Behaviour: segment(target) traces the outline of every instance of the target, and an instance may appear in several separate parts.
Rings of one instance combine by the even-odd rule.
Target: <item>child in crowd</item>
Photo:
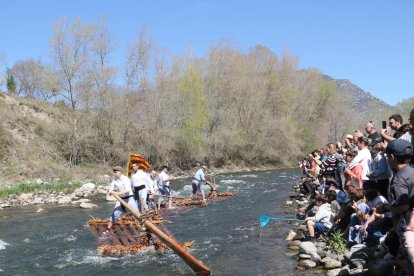
[[[357,152],[353,150],[350,150],[346,152],[345,159],[347,163],[347,167],[346,167],[344,175],[345,177],[345,181],[347,182],[353,179],[354,179],[358,180],[359,188],[362,189],[362,165],[358,162],[351,170],[348,166],[357,155]]]
[[[342,205],[338,213],[335,217],[334,221],[337,226],[337,228],[341,230],[341,232],[345,232],[345,237],[349,236],[346,232],[351,220],[351,216],[355,211],[354,207],[353,206],[354,201],[357,202],[361,201],[364,199],[364,195],[363,190],[355,188],[359,185],[356,185],[351,182],[347,182],[345,186],[346,191],[348,194],[348,198],[346,202]]]
[[[309,232],[309,236],[310,240],[315,240],[315,234],[320,234],[328,232],[331,228],[333,224],[333,220],[334,216],[332,211],[331,206],[328,202],[328,198],[324,195],[316,195],[316,205],[320,205],[315,215],[316,216],[308,217],[305,220]]]
[[[356,212],[351,216],[351,220],[349,230],[349,236],[348,241],[352,244],[361,244],[365,239],[367,234],[366,231],[365,227],[364,227],[368,219],[368,215],[370,209],[368,205],[362,202],[358,204],[358,203],[354,201],[354,205],[352,205],[356,208]]]

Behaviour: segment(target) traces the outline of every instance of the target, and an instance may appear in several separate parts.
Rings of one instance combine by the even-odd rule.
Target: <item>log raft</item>
[[[187,252],[188,248],[194,242],[186,242],[182,245],[176,241],[164,226],[161,216],[153,211],[140,214],[134,210],[116,194],[111,194],[134,216],[122,216],[117,222],[113,224],[113,229],[105,235],[102,234],[107,228],[109,220],[107,219],[94,218],[88,221],[92,234],[98,238],[98,249],[102,255],[107,256],[120,257],[127,254],[136,254],[142,250],[148,249],[152,247],[156,250],[162,252],[168,247],[170,248],[178,255],[199,275],[211,275],[211,270],[193,256]],[[210,186],[210,193],[206,195],[209,201],[218,201],[226,198],[236,196],[232,193],[217,193],[216,189],[215,180],[206,185]],[[206,205],[208,201],[196,200],[192,200],[188,198],[173,197],[173,205],[184,207]]]
[[[198,275],[211,275],[211,270],[200,261],[193,256],[180,246],[180,244],[160,230],[157,226],[147,219],[142,221],[143,224],[150,232],[154,234],[186,262]],[[124,207],[130,211],[133,216],[139,220],[141,219],[141,215],[132,208],[123,200],[116,194],[112,192],[112,194]]]

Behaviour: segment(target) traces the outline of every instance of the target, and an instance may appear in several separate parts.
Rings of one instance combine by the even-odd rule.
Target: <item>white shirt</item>
[[[133,195],[131,184],[131,183],[128,177],[124,175],[121,175],[120,178],[113,177],[110,187],[109,192],[113,192],[113,191],[118,193],[124,191],[128,192],[121,196],[129,196]]]
[[[131,178],[131,182],[133,187],[148,186],[150,185],[149,180],[149,175],[142,170],[138,170],[137,172],[132,173]]]
[[[353,159],[349,165],[349,168],[352,169],[358,163],[360,163],[362,166],[362,180],[369,180],[369,177],[368,179],[367,174],[370,170],[371,158],[371,154],[368,148],[366,147],[360,150],[359,149],[357,156]]]
[[[147,188],[147,190],[151,193],[155,193],[155,191],[157,188],[157,180],[156,176],[155,178],[151,178],[150,176],[150,184]]]
[[[407,141],[413,144],[413,136],[410,130],[407,131],[407,132],[397,139],[402,139]]]
[[[319,222],[323,223],[326,227],[330,229],[332,227],[334,218],[333,213],[331,209],[331,205],[328,203],[323,203],[318,209],[314,217],[309,217],[309,219],[315,222]]]
[[[169,179],[169,175],[164,171],[162,171],[159,175],[158,183],[158,187],[168,186],[166,187],[168,187],[170,183]]]

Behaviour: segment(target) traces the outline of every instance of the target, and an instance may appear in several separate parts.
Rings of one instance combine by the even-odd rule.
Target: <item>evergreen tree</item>
[[[16,83],[13,75],[10,69],[8,67],[6,71],[6,75],[7,91],[10,93],[16,93]]]

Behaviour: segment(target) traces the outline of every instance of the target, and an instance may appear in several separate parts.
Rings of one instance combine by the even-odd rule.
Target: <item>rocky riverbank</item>
[[[35,193],[25,193],[18,195],[12,195],[4,200],[0,200],[0,209],[5,208],[17,206],[33,205],[56,204],[78,204],[82,208],[93,208],[98,206],[90,201],[91,201],[90,197],[98,195],[106,195],[108,189],[108,185],[99,185],[92,183],[84,183],[81,187],[77,189],[71,194],[66,194],[62,192],[51,192],[43,191]]]
[[[296,268],[298,270],[309,270],[313,273],[318,273],[331,276],[338,275],[402,275],[395,271],[396,264],[393,256],[388,253],[388,249],[383,246],[383,242],[375,246],[369,247],[364,244],[359,244],[355,245],[350,248],[343,248],[343,250],[338,250],[340,233],[335,236],[324,236],[313,242],[305,239],[307,231],[306,225],[302,224],[297,224],[296,229],[290,231],[287,238],[288,255],[296,258],[298,262]],[[299,215],[299,209],[309,205],[309,199],[299,193],[299,186],[294,186],[296,194],[291,196],[285,205],[291,205],[295,204]]]
[[[65,194],[64,192],[52,192],[44,191],[33,193],[25,193],[18,195],[11,195],[6,199],[0,200],[0,209],[18,206],[52,204],[78,204],[82,208],[93,208],[97,206],[90,202],[92,197],[100,195],[105,196],[107,200],[115,200],[110,196],[106,196],[112,176],[107,175],[99,175],[95,181],[85,180],[81,187],[69,194]],[[231,166],[232,167],[218,168],[212,168],[207,175],[207,179],[214,181],[214,177],[219,174],[225,173],[236,172],[263,171],[264,170],[275,169],[275,167],[258,167],[250,168]],[[192,171],[173,171],[171,175],[173,179],[180,179],[190,177],[195,173]],[[38,185],[49,184],[41,179],[35,179],[37,180],[27,182],[28,185],[34,184]],[[67,185],[71,185],[69,182]]]

